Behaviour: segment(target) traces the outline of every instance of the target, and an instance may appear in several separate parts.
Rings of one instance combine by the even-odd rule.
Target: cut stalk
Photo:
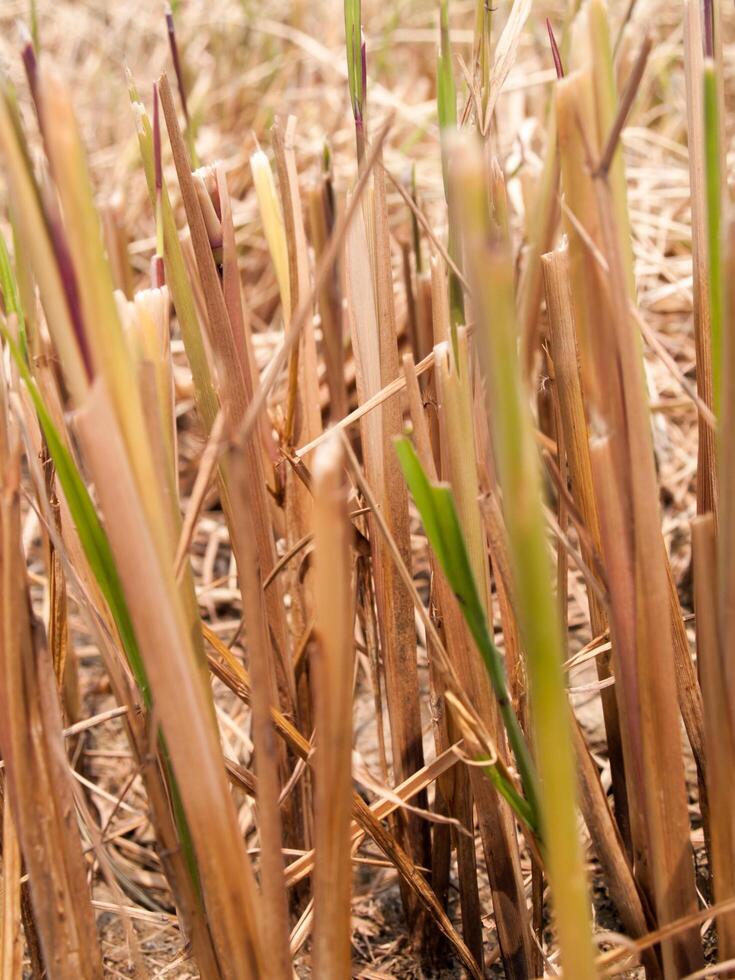
[[[565,246],[543,256],[542,264],[549,321],[549,336],[554,366],[572,490],[589,534],[592,548],[598,555],[601,548],[599,525],[588,445],[588,436],[579,366],[569,274],[569,247]],[[614,691],[608,687],[601,694],[617,819],[622,837],[629,850],[631,845],[627,795],[618,710]],[[588,597],[592,635],[599,636],[605,633],[608,625],[605,609],[593,591],[589,590]],[[611,653],[595,659],[600,682],[611,677]],[[592,555],[588,546],[583,541],[582,552],[586,562],[591,563]]]
[[[351,895],[350,820],[352,797],[351,761],[352,741],[352,698],[353,666],[351,654],[353,635],[350,542],[351,534],[347,513],[341,445],[335,433],[318,451],[314,464],[316,565],[315,572],[315,590],[319,647],[314,671],[315,713],[317,740],[315,767],[316,790],[315,803],[316,862],[314,884],[315,928],[313,955],[313,975],[336,980],[350,974]]]
[[[358,399],[361,404],[399,375],[388,232],[382,169],[379,165],[375,171],[376,185],[374,220],[375,245],[370,247],[364,215],[359,210],[346,234],[346,266],[348,313],[356,364]],[[386,674],[386,688],[395,773],[399,782],[423,765],[415,644],[414,614],[410,595],[397,578],[394,565],[376,528],[371,526],[371,542],[382,651]],[[384,516],[398,543],[404,562],[411,566],[407,492],[390,440],[401,431],[400,405],[388,401],[362,419],[361,428],[367,477],[374,489]],[[409,816],[412,855],[428,866],[428,834],[415,817]],[[376,274],[375,281],[369,271],[374,263]]]
[[[722,901],[735,894],[735,825],[733,821],[733,807],[731,774],[735,765],[735,741],[732,723],[732,706],[728,703],[723,682],[722,661],[718,632],[716,573],[717,562],[714,519],[710,514],[696,517],[692,525],[695,590],[695,606],[698,623],[698,659],[705,709],[705,736],[709,762],[708,773],[708,792],[710,804],[711,851],[715,900]],[[718,944],[718,957],[723,960],[735,958],[735,914],[731,913],[717,918]]]
[[[703,95],[703,44],[700,0],[684,0],[684,57],[687,103],[688,150],[692,215],[693,312],[697,369],[696,373],[697,391],[704,402],[711,408],[713,404],[712,373],[711,326],[708,248],[708,210]],[[715,432],[700,419],[698,425],[697,513],[717,512],[717,481]]]
[[[345,359],[343,332],[342,308],[339,285],[339,277],[335,270],[319,294],[318,303],[325,365],[330,397],[330,418],[334,423],[348,413],[348,405],[344,373]],[[333,230],[336,217],[334,195],[330,172],[322,175],[317,185],[312,188],[309,194],[309,222],[311,239],[317,261],[324,252],[328,238]]]

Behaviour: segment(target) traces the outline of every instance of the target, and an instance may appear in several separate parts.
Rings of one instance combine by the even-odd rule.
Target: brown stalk
[[[226,360],[230,357],[236,357],[240,377],[246,379],[245,395],[251,400],[261,383],[253,346],[250,320],[243,295],[232,211],[232,204],[223,164],[217,164],[216,169],[216,189],[221,217],[222,241],[221,253],[222,257],[221,273],[222,289],[232,331],[231,341],[226,350],[216,346],[215,352]],[[261,416],[259,430],[264,460],[264,479],[267,472],[269,458],[275,458],[277,452],[271,429],[267,418]],[[228,484],[226,464],[221,460],[219,476],[225,514],[228,514]],[[208,433],[211,440],[217,417],[207,420]],[[194,264],[191,277],[192,282],[200,286],[199,278]],[[237,373],[231,373],[230,378],[232,384],[237,384]],[[229,423],[231,414],[228,410],[227,419]],[[203,322],[208,323],[205,312]],[[220,409],[219,418],[224,420]]]
[[[621,135],[641,83],[652,46],[652,39],[647,34],[642,44],[621,96],[617,112],[599,159],[596,175],[606,177],[610,171],[618,146]]]
[[[79,834],[75,824],[73,795],[63,737],[61,712],[51,663],[42,628],[31,612],[21,541],[19,488],[20,484],[20,453],[18,443],[8,440],[4,411],[2,422],[2,479],[0,505],[0,582],[2,609],[0,639],[0,666],[3,676],[0,685],[0,745],[6,766],[6,807],[9,803],[29,878],[34,914],[48,974],[60,980],[99,980],[102,976],[102,963]]]
[[[723,386],[721,426],[718,447],[718,467],[721,490],[720,509],[720,526],[718,530],[718,562],[717,569],[719,642],[720,646],[720,675],[730,707],[731,726],[735,720],[733,708],[733,693],[735,689],[735,670],[731,661],[735,647],[735,520],[735,502],[732,497],[735,486],[735,458],[732,452],[732,435],[735,430],[735,398],[733,394],[733,380],[735,376],[735,336],[733,332],[732,317],[735,306],[735,225],[731,222],[727,230],[726,255],[726,315],[723,343]]]
[[[10,978],[22,976],[23,940],[21,929],[21,886],[22,866],[18,839],[9,804],[4,791],[4,778],[0,778],[0,801],[2,801],[2,828],[0,836],[0,848],[2,855],[2,894],[0,924],[0,975]]]
[[[297,341],[304,326],[313,313],[314,301],[325,284],[342,249],[354,218],[362,204],[362,198],[393,122],[391,115],[370,147],[346,209],[338,220],[315,270],[313,285],[309,295],[303,298],[294,312],[286,331],[282,345],[273,357],[262,379],[262,383],[248,409],[235,437],[235,442],[239,443],[247,440],[266,402],[268,396],[287,360],[292,347]]]
[[[285,127],[277,120],[272,131],[288,253],[289,289],[290,298],[288,316],[310,292],[307,244],[304,229],[294,145],[295,117],[289,117]],[[291,353],[289,360],[287,398],[284,427],[281,439],[284,449],[289,452],[293,444],[304,439],[311,440],[321,432],[321,420],[316,348],[313,319],[308,318]],[[285,483],[286,537],[289,547],[311,531],[313,520],[313,500],[311,491],[300,479],[293,467],[287,467]],[[308,623],[313,617],[311,574],[307,571],[304,575],[296,568],[287,572],[287,590],[292,599],[291,618],[291,631],[294,643],[304,634]],[[304,730],[311,730],[311,706],[308,688],[308,661],[305,661],[306,673],[299,678],[297,689],[299,719]]]
[[[259,383],[258,369],[247,341],[247,331],[231,204],[224,168],[220,164],[217,169],[217,187],[222,221],[222,290],[230,329],[215,349],[223,366],[221,382],[224,417],[222,434],[232,435],[241,421],[244,405],[251,405]],[[270,504],[266,476],[266,458],[264,448],[272,438],[267,417],[260,416],[257,435],[247,440],[241,447],[240,453],[246,460],[254,534],[265,575],[274,567],[277,559],[270,510]],[[271,638],[270,645],[261,649],[272,659],[280,703],[288,710],[294,710],[295,696],[283,602],[283,589],[280,582],[266,595],[266,609],[269,625],[265,635]],[[230,467],[239,469],[238,454],[235,450],[232,460],[223,460],[220,464],[221,477],[227,489],[226,512],[236,558],[240,553],[242,524],[235,516],[235,504],[229,500],[240,492],[235,478],[228,475]],[[219,436],[214,437],[214,425],[210,436],[212,451],[207,461],[212,466],[219,453]]]
[[[288,252],[291,309],[296,311],[301,300],[309,294],[308,254],[304,229],[293,140],[296,122],[295,117],[289,117],[284,129],[278,120],[272,128],[275,155],[278,171]],[[317,360],[313,321],[308,318],[300,334],[299,343],[292,348],[289,365],[288,398],[283,442],[289,447],[302,438],[311,439],[321,431],[321,422],[319,410]],[[299,418],[296,426],[297,400]]]
[[[700,784],[700,804],[706,819],[706,762],[703,744],[703,721],[701,697],[685,631],[681,617],[678,595],[668,558],[666,564],[672,622],[674,652],[676,663],[676,680],[680,710],[697,765]],[[628,300],[628,313],[643,337],[663,361],[696,405],[700,420],[714,432],[715,424],[713,413],[691,387],[659,340],[640,314],[633,301]],[[600,298],[604,300],[601,309],[610,309],[609,265],[587,230],[568,208],[564,211],[578,237],[579,244],[585,247],[605,278],[600,284]],[[617,384],[614,372],[610,372],[605,370],[605,386],[607,393],[603,400],[608,407],[616,396]],[[595,385],[588,382],[587,387],[593,390]],[[607,350],[608,356],[614,356],[612,351]],[[575,306],[579,309],[575,292]]]
[[[735,764],[735,740],[732,722],[732,708],[727,699],[727,689],[722,677],[722,656],[718,632],[716,572],[717,563],[715,522],[712,514],[698,516],[692,523],[692,534],[698,661],[705,709],[705,744],[708,760],[709,825],[715,900],[721,901],[735,895],[735,824],[733,820],[732,781],[731,775]],[[735,956],[735,913],[718,917],[718,958],[727,960]]]
[[[713,403],[712,357],[710,323],[710,304],[706,189],[705,174],[705,144],[703,94],[703,37],[700,0],[684,0],[684,64],[686,88],[689,171],[690,177],[691,206],[694,335],[695,341],[697,391],[704,402],[711,408]],[[718,499],[715,432],[700,419],[698,425],[697,489],[697,513],[702,514],[712,512],[717,523]]]
[[[569,556],[571,549],[568,544],[569,515],[565,495],[559,493],[556,500],[556,512],[555,516],[547,507],[547,512],[553,523],[552,528],[557,538],[556,548],[557,600],[559,607],[559,618],[562,631],[565,635],[568,631],[569,611],[568,607],[569,601],[568,589],[569,579]],[[567,462],[566,434],[562,423],[558,389],[554,362],[547,348],[544,352],[548,380],[547,391],[539,391],[539,400],[545,396],[550,403],[550,412],[551,430],[557,445],[557,456],[562,466],[563,482],[567,481]]]
[[[519,320],[521,335],[522,364],[525,377],[530,379],[538,347],[539,335],[539,317],[543,288],[541,256],[552,247],[559,220],[559,211],[557,200],[560,172],[556,141],[555,107],[552,103],[549,114],[548,141],[543,168],[534,191],[533,204],[526,212],[526,252],[518,289]]]
[[[678,713],[670,636],[661,628],[664,622],[672,624],[670,583],[660,527],[657,486],[647,400],[639,347],[627,310],[627,290],[618,227],[612,194],[606,178],[598,174],[595,185],[603,241],[610,272],[613,321],[617,351],[615,360],[623,382],[621,408],[627,421],[625,435],[618,439],[625,454],[626,471],[618,473],[618,479],[631,481],[627,495],[631,505],[635,592],[636,658],[641,727],[640,747],[644,772],[644,800],[657,920],[666,923],[696,908],[693,867],[687,855],[688,819],[683,763],[678,747]],[[669,972],[697,969],[702,963],[701,943],[694,931],[663,945],[664,968]],[[666,757],[667,765],[657,770],[657,761]]]
[[[650,912],[646,915],[646,908],[635,879],[617,823],[612,814],[600,780],[598,769],[591,755],[579,723],[575,720],[573,734],[580,777],[580,804],[593,848],[603,868],[612,899],[628,934],[636,939],[644,935],[650,926]],[[661,973],[655,956],[646,958],[646,965],[650,975],[657,976]]]
[[[590,537],[590,544],[597,554],[600,550],[600,533],[589,452],[588,436],[579,366],[569,274],[569,255],[567,245],[541,257],[548,314],[549,336],[557,386],[562,426],[565,433],[566,454],[573,494]],[[617,819],[622,839],[630,851],[630,833],[627,795],[618,710],[614,691],[608,687],[601,694]],[[588,589],[590,620],[593,637],[604,633],[608,625],[605,609],[593,591]],[[596,659],[598,678],[603,681],[612,676],[610,667],[611,653]],[[583,541],[582,554],[588,565],[593,563],[592,554]]]
[[[68,607],[65,575],[63,565],[52,541],[49,539],[47,549],[47,565],[49,572],[49,608],[48,633],[50,651],[65,714],[71,720],[76,719],[79,709],[79,697],[78,680],[75,657],[67,657],[69,646]],[[55,488],[55,470],[46,445],[44,443],[42,460],[47,498],[57,531],[61,531],[61,518],[59,502]]]
[[[334,271],[318,295],[318,303],[326,377],[330,398],[330,420],[334,423],[346,415],[349,409],[344,375],[344,364],[345,360],[341,298],[339,286],[339,276]],[[308,204],[310,237],[317,261],[321,258],[334,227],[335,219],[331,178],[327,175],[322,175],[318,183],[309,191]]]
[[[679,671],[668,663],[673,645],[681,661],[681,621],[678,609],[673,617],[671,580],[659,526],[656,483],[638,338],[631,331],[629,278],[622,263],[630,242],[623,241],[621,196],[615,201],[603,175],[589,181],[595,119],[587,74],[579,71],[556,85],[562,171],[572,213],[583,216],[588,236],[581,236],[575,222],[568,222],[575,320],[579,334],[584,389],[603,436],[593,452],[593,467],[611,600],[617,698],[622,725],[628,784],[636,874],[662,921],[688,909],[694,900],[692,873],[680,849],[686,837],[687,815],[680,755],[670,749],[678,743],[676,714],[672,715],[670,689]],[[683,969],[701,957],[694,934],[679,938],[664,950],[666,969]],[[585,238],[602,246],[607,266],[605,277]],[[664,772],[656,772],[654,759],[665,753],[673,762]],[[614,175],[616,191],[624,193],[624,174],[618,161]],[[673,634],[667,643],[660,627],[667,613]],[[661,806],[660,779],[666,780],[667,812]],[[605,483],[621,483],[614,493]],[[672,887],[670,874],[676,873],[676,885]],[[640,773],[641,759],[648,760]],[[684,700],[685,717],[690,704]],[[651,875],[645,868],[650,858]]]
[[[247,630],[247,646],[253,694],[251,700],[258,817],[258,830],[260,845],[261,920],[262,936],[268,950],[269,976],[284,980],[293,974],[289,958],[289,922],[282,853],[283,843],[281,813],[278,801],[282,787],[279,773],[284,760],[274,737],[271,710],[277,703],[277,687],[273,662],[269,654],[270,642],[260,559],[255,528],[256,502],[245,456],[241,453],[229,459],[236,489],[233,495],[233,514],[241,531],[235,548],[240,580],[244,618]]]
[[[237,377],[239,384],[229,384],[228,396],[233,400],[230,409],[236,419],[241,419],[246,407],[248,391],[247,374],[243,369],[242,360],[237,351],[225,299],[216,267],[187,151],[178,123],[171,90],[167,77],[164,73],[159,80],[159,94],[166,122],[179,184],[186,213],[198,275],[202,287],[208,322],[210,342],[214,350],[218,351],[220,359],[218,366],[227,379]]]
[[[590,337],[597,323],[602,338],[610,337],[609,320],[609,304],[599,302],[604,277],[576,224],[569,215],[584,216],[584,229],[590,241],[599,247],[600,231],[594,190],[588,167],[589,154],[583,133],[595,132],[594,107],[591,80],[588,70],[578,70],[558,81],[555,89],[559,152],[562,181],[567,208],[564,212],[565,228],[569,241],[569,273],[584,393],[593,406],[602,400],[598,386],[606,380],[593,363]],[[613,363],[610,351],[606,350],[607,364]],[[616,379],[609,379],[610,387]]]
[[[346,489],[340,441],[334,433],[332,439],[321,448],[314,462],[315,589],[318,644],[313,671],[316,733],[315,774],[315,839],[313,972],[315,976],[338,979],[350,974],[351,894],[350,816],[353,794],[351,772],[352,731],[353,623],[350,544],[352,531],[347,511]]]

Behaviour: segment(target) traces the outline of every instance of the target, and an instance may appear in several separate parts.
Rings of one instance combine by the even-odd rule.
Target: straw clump
[[[733,235],[729,210],[729,21],[715,1],[568,4],[408,5],[398,20],[378,5],[345,0],[343,22],[325,9],[274,3],[255,24],[240,5],[219,0],[205,18],[196,3],[131,17],[115,9],[99,32],[92,8],[31,6],[29,28],[6,30],[0,100],[0,605],[0,961],[3,977],[169,976],[219,978],[467,975],[682,978],[735,972],[732,611]]]

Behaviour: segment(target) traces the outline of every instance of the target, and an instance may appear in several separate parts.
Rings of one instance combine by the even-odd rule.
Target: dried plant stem
[[[640,744],[644,765],[644,801],[656,912],[660,922],[670,921],[696,907],[692,866],[681,858],[680,842],[686,834],[687,817],[683,767],[680,753],[671,751],[678,728],[675,681],[672,675],[671,645],[660,625],[671,620],[670,595],[666,557],[660,531],[657,492],[646,395],[639,346],[631,328],[625,297],[627,289],[619,243],[620,232],[611,192],[606,181],[598,177],[596,188],[602,233],[610,271],[612,307],[617,350],[616,357],[623,382],[621,407],[627,420],[626,429],[616,437],[621,464],[626,468],[618,477],[634,474],[629,493],[633,531],[631,551],[634,557],[636,644],[635,670],[637,677],[640,719]],[[702,958],[698,937],[690,933],[663,947],[665,970],[696,969]],[[661,793],[662,773],[651,779],[656,761],[664,750],[668,752],[667,792]]]
[[[254,495],[244,453],[230,460],[236,487],[240,488],[239,497],[233,496],[233,502],[242,533],[239,537],[237,558],[240,575],[244,615],[247,629],[250,672],[253,691],[252,704],[256,775],[256,797],[259,813],[261,904],[262,935],[268,949],[268,975],[277,980],[286,980],[292,973],[288,955],[289,923],[282,852],[283,844],[279,798],[282,788],[279,774],[283,760],[274,736],[271,711],[277,700],[277,688],[273,662],[269,655],[270,639],[254,521],[256,512]]]
[[[721,409],[722,379],[722,345],[723,341],[725,290],[723,255],[723,223],[722,218],[723,204],[722,155],[720,129],[720,102],[717,72],[714,61],[708,58],[704,62],[702,72],[704,123],[704,149],[708,267],[710,311],[710,328],[712,399],[714,414],[719,417]]]
[[[330,395],[330,420],[334,423],[345,416],[349,409],[344,374],[345,356],[343,334],[343,324],[338,275],[334,271],[319,293],[318,301],[326,374]],[[309,192],[309,221],[311,240],[318,261],[323,253],[328,239],[333,230],[335,220],[333,194],[330,177],[322,175],[320,182]]]
[[[598,554],[601,546],[599,526],[588,444],[588,436],[579,366],[569,274],[569,254],[567,245],[543,256],[542,265],[549,321],[549,336],[559,399],[561,420],[565,433],[566,452],[573,494],[590,537],[590,545]],[[630,849],[630,832],[627,795],[618,710],[614,691],[608,687],[601,694],[618,827],[626,847]],[[588,591],[590,625],[594,636],[604,634],[608,625],[605,609],[593,591]],[[598,677],[602,682],[611,676],[610,653],[596,659]],[[592,557],[589,548],[583,542],[582,554],[589,565]]]
[[[560,173],[557,146],[556,114],[552,103],[547,130],[548,146],[542,171],[534,195],[534,206],[527,216],[527,231],[528,245],[518,291],[519,318],[522,348],[522,361],[525,377],[530,380],[538,347],[539,335],[539,314],[544,285],[541,258],[552,246],[553,238],[559,219],[557,200]]]
[[[315,927],[313,959],[314,975],[336,980],[350,973],[351,896],[350,819],[352,800],[351,760],[352,740],[352,658],[353,622],[350,548],[351,530],[347,512],[341,446],[337,434],[333,438],[320,449],[314,463],[316,568],[315,586],[319,648],[314,673],[317,744],[315,767],[316,790],[315,801],[316,858],[314,884]]]
[[[295,118],[290,116],[284,129],[278,121],[272,129],[283,205],[283,213],[288,253],[290,309],[296,309],[301,299],[309,293],[309,280],[308,259],[298,183],[294,146]],[[321,430],[318,390],[316,349],[312,322],[308,321],[301,332],[298,344],[293,347],[289,363],[288,398],[284,434],[284,441],[288,447],[304,438],[313,439]],[[299,432],[294,431],[297,400],[299,404]]]
[[[710,827],[714,890],[716,900],[721,901],[735,894],[735,827],[732,810],[731,774],[735,763],[735,734],[733,730],[732,707],[728,704],[722,669],[722,655],[718,634],[716,573],[717,563],[714,517],[710,514],[697,516],[692,525],[695,596],[695,606],[698,623],[698,643],[699,669],[705,706],[705,741],[708,757],[708,788],[710,807]],[[718,956],[725,961],[735,956],[735,913],[718,917]]]
[[[702,85],[701,87],[703,42],[701,23],[701,3],[697,0],[684,0],[684,59],[687,96],[688,152],[691,193],[694,331],[697,369],[696,376],[698,394],[711,409],[713,403],[710,319],[710,298],[708,284],[708,258],[704,148],[705,142]],[[698,513],[717,512],[717,486],[715,433],[700,420],[698,426],[697,507]]]
[[[375,182],[374,209],[370,222],[374,240],[370,243],[364,212],[357,214],[347,234],[346,257],[348,312],[356,363],[358,398],[362,403],[399,375],[383,170],[378,166],[374,173]],[[371,529],[371,546],[383,661],[385,666],[386,691],[396,777],[400,782],[423,765],[415,644],[414,616],[411,598],[399,581],[384,542],[373,525]],[[361,423],[367,478],[375,490],[380,507],[401,551],[404,562],[411,566],[407,492],[393,448],[392,438],[401,432],[400,406],[391,400],[364,417]],[[423,866],[429,866],[429,840],[424,827],[412,816],[408,820],[412,856]],[[375,280],[370,274],[371,265],[375,270]]]
[[[23,945],[23,937],[21,931],[21,885],[22,867],[19,843],[5,789],[3,775],[0,779],[0,801],[2,801],[2,828],[0,840],[2,855],[2,895],[0,925],[0,974],[7,977],[16,977],[22,975]]]
[[[102,976],[102,961],[87,882],[79,832],[68,816],[74,813],[72,789],[63,741],[61,712],[53,672],[42,628],[31,612],[21,546],[20,517],[20,462],[18,442],[10,441],[3,412],[0,440],[3,477],[0,489],[0,599],[2,606],[0,641],[0,666],[3,672],[0,687],[0,746],[6,766],[6,806],[10,805],[28,874],[36,921],[47,971],[60,980],[99,980]]]

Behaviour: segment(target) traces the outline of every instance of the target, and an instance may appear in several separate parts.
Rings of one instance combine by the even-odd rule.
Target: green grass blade
[[[539,798],[536,772],[526,741],[514,712],[508,692],[502,656],[492,640],[487,620],[471,567],[452,492],[448,486],[431,484],[410,441],[404,437],[396,440],[396,449],[405,478],[421,515],[427,537],[458,600],[466,622],[484,662],[494,688],[509,741],[513,750],[527,801],[531,825],[537,833],[539,826]]]
[[[448,141],[451,135],[457,128],[457,94],[453,70],[448,18],[448,0],[442,0],[440,11],[440,45],[437,63],[437,108],[440,131],[442,170],[445,192],[448,204],[448,254],[457,265],[460,257],[459,240],[449,194],[448,155]],[[464,301],[461,284],[454,272],[449,270],[449,299],[452,342],[456,360],[457,350],[456,327],[464,322]]]
[[[349,90],[353,114],[356,120],[362,119],[364,98],[362,72],[361,39],[361,0],[345,0],[344,5],[345,31]]]
[[[28,351],[25,321],[22,304],[11,264],[10,258],[4,237],[0,234],[0,291],[6,314],[13,314],[17,315],[20,350],[26,364],[28,359]]]

